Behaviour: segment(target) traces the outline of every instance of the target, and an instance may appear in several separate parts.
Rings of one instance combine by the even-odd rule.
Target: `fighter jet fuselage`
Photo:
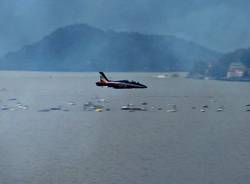
[[[138,82],[133,81],[123,80],[112,81],[107,78],[103,72],[99,72],[100,74],[100,80],[96,82],[97,87],[98,86],[105,87],[109,87],[117,89],[124,89],[141,88],[147,88],[147,86],[142,84]]]

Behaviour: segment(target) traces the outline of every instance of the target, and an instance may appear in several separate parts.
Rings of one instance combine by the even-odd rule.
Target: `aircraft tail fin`
[[[104,72],[99,72],[100,76],[100,80],[103,81],[109,81],[109,79],[105,76]]]

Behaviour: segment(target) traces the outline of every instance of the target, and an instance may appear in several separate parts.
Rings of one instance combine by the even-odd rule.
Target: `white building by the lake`
[[[243,64],[240,62],[233,62],[235,63],[231,63],[231,65],[229,67],[227,74],[227,78],[239,78],[243,77],[245,73],[247,70],[247,69],[244,64]]]

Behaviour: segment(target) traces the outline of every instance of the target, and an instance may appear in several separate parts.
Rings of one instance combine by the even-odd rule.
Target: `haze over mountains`
[[[0,0],[0,25],[1,29],[0,34],[0,58],[9,51],[13,51],[18,49],[25,45],[33,43],[58,28],[77,23],[87,23],[105,29],[110,29],[122,31],[136,32],[153,34],[174,35],[178,37],[193,41],[209,48],[223,52],[230,52],[239,48],[245,48],[250,46],[250,28],[249,24],[250,8],[250,0],[187,0],[189,1],[178,0],[89,0],[29,0],[23,1],[17,0]]]
[[[213,62],[217,60],[221,57],[220,53],[201,46],[192,42],[177,38],[173,36],[153,35],[149,35],[133,32],[117,32],[110,30],[103,30],[84,24],[75,24],[69,26],[63,27],[56,30],[49,35],[45,37],[40,41],[23,47],[22,49],[15,52],[10,52],[1,59],[0,64],[0,70],[19,70],[52,71],[133,71],[189,71],[195,61]]]

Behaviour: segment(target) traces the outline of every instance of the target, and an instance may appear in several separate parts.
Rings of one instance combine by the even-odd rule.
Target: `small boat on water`
[[[156,76],[157,78],[162,79],[166,78],[167,76],[164,74],[160,74]]]
[[[61,110],[61,107],[59,106],[57,107],[51,107],[50,110],[55,111]]]
[[[203,108],[208,108],[208,105],[203,105]]]
[[[166,111],[169,113],[172,112],[177,112],[177,110],[175,109],[170,109]]]
[[[6,106],[2,106],[1,109],[1,110],[6,111],[4,110],[8,110],[10,109]]]
[[[102,108],[98,108],[94,110],[97,112],[102,112],[104,110]]]
[[[224,106],[221,106],[217,108],[217,112],[220,112],[224,110]]]
[[[148,110],[145,108],[130,106],[132,105],[126,105],[128,106],[123,106],[122,105],[121,110],[136,111],[144,111]]]

